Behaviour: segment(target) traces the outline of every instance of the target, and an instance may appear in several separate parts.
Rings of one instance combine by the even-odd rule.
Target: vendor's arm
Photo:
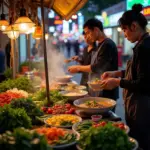
[[[91,70],[91,66],[89,65],[84,66],[82,65],[76,65],[68,67],[68,71],[71,73],[85,72],[90,72]]]
[[[121,69],[120,71],[109,71],[105,72],[101,75],[101,79],[104,80],[108,78],[117,78],[122,77],[120,78],[124,77],[124,73]]]
[[[146,48],[142,46],[141,45],[140,50],[138,53],[138,58],[136,60],[138,65],[136,65],[137,73],[137,79],[135,80],[131,80],[121,79],[120,83],[120,87],[133,91],[142,92],[149,92],[150,86],[150,58],[149,60],[150,54],[150,48]]]
[[[85,66],[81,65],[80,67],[79,65],[79,72],[91,72],[91,65],[87,65]]]

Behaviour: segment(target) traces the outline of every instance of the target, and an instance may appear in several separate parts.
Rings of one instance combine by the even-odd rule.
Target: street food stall
[[[10,23],[3,32],[11,38],[13,70],[13,79],[7,71],[7,78],[4,82],[0,83],[0,149],[5,150],[13,150],[11,149],[19,150],[23,148],[27,150],[49,150],[53,149],[60,150],[68,150],[72,149],[77,150],[94,150],[98,149],[113,150],[119,150],[122,148],[125,150],[135,150],[139,147],[137,141],[128,135],[130,129],[125,123],[121,122],[121,118],[111,111],[116,106],[116,102],[110,99],[98,97],[90,97],[85,86],[81,86],[71,80],[73,76],[69,75],[59,76],[55,77],[53,85],[49,85],[49,81],[46,44],[45,37],[44,8],[45,7],[52,9],[64,19],[68,20],[71,16],[77,12],[87,1],[85,0],[30,0],[25,1],[21,0],[6,1],[2,1],[2,5],[6,5],[9,9],[10,19]],[[37,17],[35,13],[36,8],[41,6],[42,20],[42,32],[44,52],[44,57],[45,77],[41,76],[40,72],[27,72],[24,70],[25,75],[21,75],[16,78],[15,74],[17,69],[16,60],[16,47],[15,42],[20,33],[22,34],[27,33],[26,25],[30,26],[30,28],[38,26],[40,33],[39,25],[36,21],[34,22],[26,16],[26,9],[29,13],[31,7],[33,11],[33,17]],[[101,90],[100,81],[96,80],[89,84],[90,88],[97,91]],[[20,18],[17,19],[18,9],[20,10]],[[45,78],[45,86],[41,84]],[[34,66],[34,69],[39,66],[39,64]],[[40,35],[33,33],[35,37]],[[18,19],[22,19],[21,23]],[[23,29],[21,32],[19,28]],[[32,61],[28,64],[31,65]],[[27,17],[25,23],[25,17]],[[19,26],[20,22],[22,26]],[[34,32],[38,30],[35,29]],[[32,12],[31,17],[32,19]]]

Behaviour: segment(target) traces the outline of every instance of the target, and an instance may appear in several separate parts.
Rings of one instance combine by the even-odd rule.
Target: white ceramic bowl
[[[68,98],[68,100],[74,101],[75,100],[83,97],[89,94],[88,93],[88,92],[84,90],[79,90],[77,91],[64,91],[60,92],[62,95]]]
[[[111,99],[99,97],[84,97],[86,98],[81,98],[74,101],[73,104],[78,108],[87,113],[96,114],[101,114],[106,113],[111,110],[116,106],[116,101],[115,101]],[[82,104],[88,101],[97,101],[95,102],[105,101],[111,104],[107,107],[101,108],[88,108],[80,106],[80,104]]]
[[[87,82],[90,88],[94,91],[99,91],[103,90],[102,85],[103,84],[99,83]]]
[[[73,76],[69,75],[66,75],[62,76],[56,76],[55,80],[58,82],[62,83],[66,83],[70,82],[70,81]]]

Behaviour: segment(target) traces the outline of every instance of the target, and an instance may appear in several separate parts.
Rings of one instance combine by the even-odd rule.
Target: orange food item
[[[45,135],[47,139],[49,144],[53,144],[54,142],[55,141],[59,140],[60,137],[63,137],[66,133],[67,132],[62,129],[54,127],[50,128],[48,128],[42,127],[44,128],[39,128],[35,130],[40,134],[44,134]]]

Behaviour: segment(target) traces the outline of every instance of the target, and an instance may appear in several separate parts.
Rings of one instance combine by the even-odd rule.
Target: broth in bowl
[[[89,100],[91,101],[87,101],[85,102],[80,104],[79,107],[88,108],[104,108],[109,107],[113,104],[107,101],[98,101],[92,100],[94,101]]]
[[[99,91],[103,89],[102,87],[103,83],[100,79],[97,78],[88,82],[89,87],[95,91]]]

